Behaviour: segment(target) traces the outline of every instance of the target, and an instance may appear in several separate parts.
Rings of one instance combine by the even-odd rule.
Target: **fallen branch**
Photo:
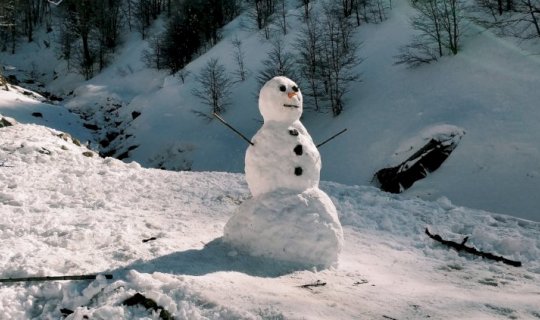
[[[157,238],[155,237],[150,237],[152,238],[144,239],[141,241],[144,243],[151,241],[157,240]]]
[[[328,283],[317,280],[316,282],[309,284],[307,284],[299,286],[301,288],[311,289],[313,287],[317,287],[324,286]]]
[[[0,283],[26,282],[37,281],[41,282],[46,281],[51,281],[74,280],[92,280],[96,279],[99,275],[84,275],[64,276],[60,276],[38,277],[34,277],[16,278],[0,279]],[[114,277],[109,274],[105,274],[105,279],[111,279]]]
[[[465,244],[468,240],[468,237],[465,237],[461,243],[456,242],[442,239],[442,237],[436,234],[431,234],[427,227],[425,232],[429,237],[458,251],[464,251],[468,253],[476,255],[484,258],[502,262],[509,265],[517,267],[521,267],[522,263],[519,261],[510,260],[505,258],[501,256],[497,256],[493,254],[480,251],[473,247],[466,246]]]

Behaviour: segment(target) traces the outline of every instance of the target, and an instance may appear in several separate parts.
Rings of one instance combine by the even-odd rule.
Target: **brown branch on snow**
[[[517,267],[521,267],[522,263],[519,261],[510,260],[505,258],[501,256],[497,256],[493,254],[480,251],[473,247],[466,246],[465,244],[468,240],[468,237],[465,237],[461,243],[456,242],[442,239],[440,235],[435,234],[431,234],[427,227],[424,232],[431,238],[437,241],[458,251],[464,251],[468,253],[476,255],[484,258],[502,262],[509,265]]]
[[[148,243],[146,242],[157,240],[157,238],[155,237],[150,237],[152,238],[144,239],[141,241],[144,243]]]
[[[37,277],[14,278],[0,279],[0,283],[26,282],[35,281],[39,281],[41,282],[46,281],[50,281],[73,280],[95,280],[98,275],[83,275],[63,276],[59,276]],[[105,274],[105,279],[111,279],[114,277],[109,274]]]
[[[313,287],[317,287],[324,286],[328,283],[324,282],[320,281],[322,280],[317,280],[316,282],[308,284],[306,284],[299,286],[300,288],[311,289]]]

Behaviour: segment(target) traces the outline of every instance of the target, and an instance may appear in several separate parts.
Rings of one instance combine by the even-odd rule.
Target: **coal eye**
[[[285,92],[286,90],[286,86],[285,85],[281,85],[279,89],[281,90],[279,91]]]
[[[298,90],[299,90],[297,86],[293,86],[292,89],[294,92],[298,92]]]

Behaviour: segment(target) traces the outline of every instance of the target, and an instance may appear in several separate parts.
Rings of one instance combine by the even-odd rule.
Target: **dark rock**
[[[82,153],[84,156],[89,157],[93,157],[94,155],[94,153],[90,151],[86,151]]]
[[[12,84],[17,85],[19,84],[19,82],[15,75],[9,75],[7,78],[8,82]]]
[[[457,132],[446,136],[433,138],[425,145],[406,160],[397,166],[383,169],[376,172],[374,176],[374,181],[381,190],[393,193],[400,193],[411,187],[415,182],[424,178],[430,173],[438,169],[457,146],[464,132]]]
[[[129,150],[126,151],[116,157],[118,160],[122,160],[128,158],[129,156]]]
[[[101,147],[105,148],[109,146],[110,145],[110,141],[108,139],[104,139],[102,140],[98,143],[102,146]]]
[[[50,101],[60,101],[58,102],[65,100],[61,97],[59,97],[55,95],[51,94],[49,98]]]
[[[13,119],[11,118],[4,117],[0,115],[0,128],[5,127],[13,126],[14,125],[18,123]]]
[[[143,307],[148,310],[159,311],[159,317],[163,320],[170,320],[174,319],[170,313],[161,306],[158,305],[154,300],[150,299],[139,293],[136,293],[135,295],[125,300],[122,304],[128,306],[132,306],[139,305]]]
[[[83,126],[88,129],[96,131],[100,129],[99,128],[97,125],[88,123],[84,123]]]
[[[112,150],[104,151],[100,152],[100,156],[104,158],[109,157],[114,157],[112,156],[116,153],[116,149],[110,149]]]
[[[39,112],[33,112],[31,115],[34,117],[39,118],[43,118],[43,114]]]
[[[134,111],[130,114],[132,115],[132,119],[134,120],[141,115],[141,112],[135,111]]]
[[[117,138],[119,134],[118,132],[108,132],[106,135],[106,137],[109,141],[110,142]]]

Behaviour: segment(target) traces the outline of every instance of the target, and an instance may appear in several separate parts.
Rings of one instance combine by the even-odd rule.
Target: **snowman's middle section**
[[[291,124],[275,121],[266,121],[261,128],[252,139],[254,145],[249,147],[246,153],[245,164],[246,179],[251,193],[255,196],[282,188],[300,192],[313,187],[317,187],[320,179],[321,162],[319,153],[305,127],[297,120]]]

